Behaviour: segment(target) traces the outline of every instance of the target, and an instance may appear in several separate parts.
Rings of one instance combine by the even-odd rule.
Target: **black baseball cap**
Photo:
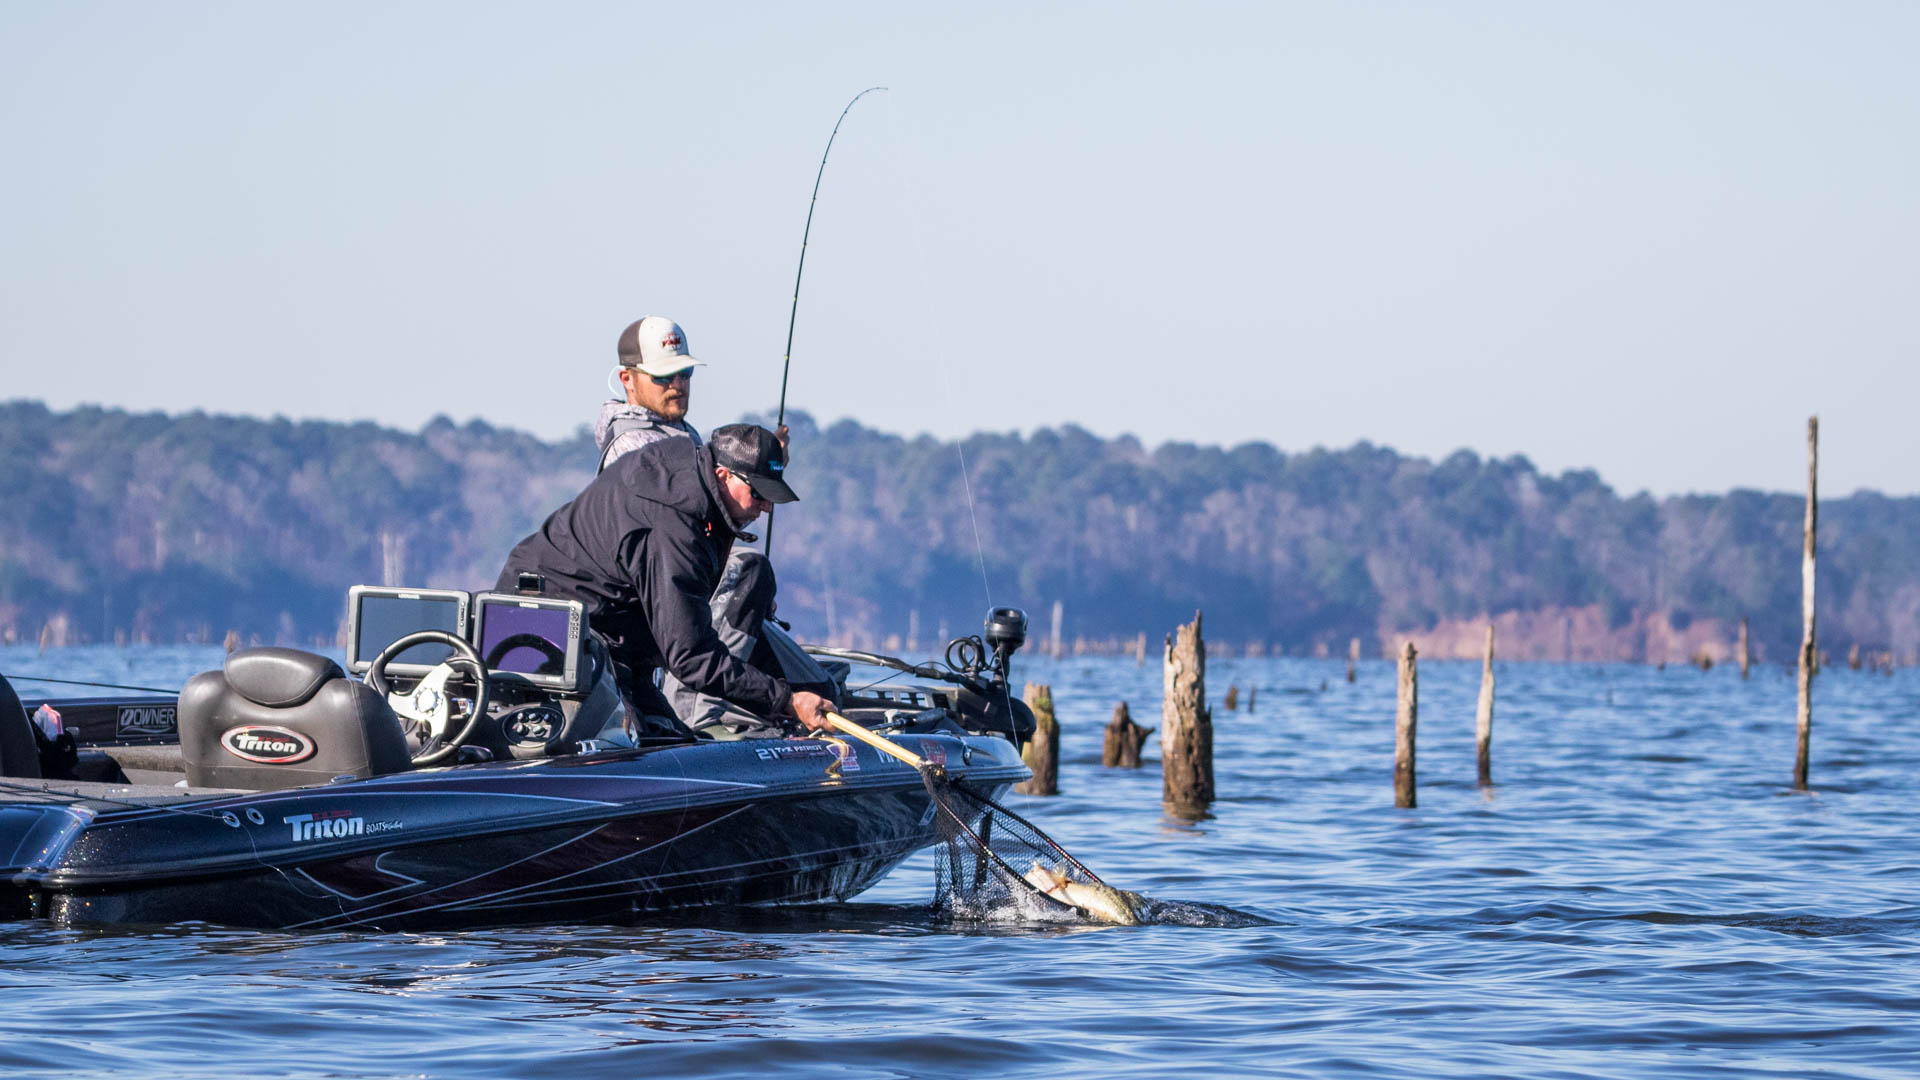
[[[745,423],[724,426],[714,430],[709,437],[715,463],[744,479],[757,495],[771,503],[780,504],[798,501],[799,497],[783,479],[787,455],[776,435],[764,427]]]

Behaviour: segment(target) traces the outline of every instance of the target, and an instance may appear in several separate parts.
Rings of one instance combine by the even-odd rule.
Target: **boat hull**
[[[623,921],[651,913],[691,908],[845,900],[870,887],[907,857],[937,840],[931,799],[915,771],[865,747],[797,739],[708,744],[424,771],[275,792],[172,799],[138,807],[99,798],[39,807],[12,806],[15,858],[9,876],[26,912],[62,925],[203,922],[294,930],[382,929],[414,930],[574,921]],[[997,738],[909,736],[907,745],[995,795],[1027,774],[1013,746]]]

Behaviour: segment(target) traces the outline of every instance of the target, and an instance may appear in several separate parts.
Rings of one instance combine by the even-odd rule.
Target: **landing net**
[[[1127,894],[1114,890],[1035,825],[935,766],[926,766],[920,773],[934,802],[937,827],[944,843],[936,852],[934,907],[948,918],[984,921],[1009,920],[1069,920],[1077,918],[1084,904],[1124,905]]]

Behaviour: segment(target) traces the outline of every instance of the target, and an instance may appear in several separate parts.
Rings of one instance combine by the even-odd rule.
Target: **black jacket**
[[[688,687],[768,717],[788,712],[791,693],[787,684],[729,655],[712,626],[709,602],[736,535],[716,493],[712,452],[687,438],[661,440],[617,459],[510,552],[496,589],[515,592],[520,572],[541,573],[548,594],[584,601],[591,626],[611,643],[617,657],[641,674],[662,666]]]

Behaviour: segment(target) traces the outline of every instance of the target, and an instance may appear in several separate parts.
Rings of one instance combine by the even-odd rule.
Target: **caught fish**
[[[1139,925],[1144,921],[1141,915],[1147,899],[1136,893],[1114,889],[1103,884],[1084,883],[1072,879],[1059,870],[1035,862],[1023,878],[1035,890],[1059,902],[1082,911],[1093,918],[1120,925]]]

